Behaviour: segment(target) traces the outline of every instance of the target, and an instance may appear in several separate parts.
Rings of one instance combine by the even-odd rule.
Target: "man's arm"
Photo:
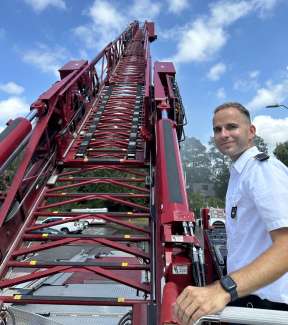
[[[271,237],[273,242],[270,248],[251,263],[245,267],[237,271],[230,274],[237,285],[237,290],[239,298],[248,295],[260,288],[265,286],[273,282],[283,275],[288,271],[288,228],[281,228],[270,232]],[[218,280],[211,285],[204,287],[197,287],[189,286],[184,289],[177,299],[175,307],[175,314],[182,325],[192,324],[202,316],[215,313],[223,309],[230,301],[230,295],[223,289]]]

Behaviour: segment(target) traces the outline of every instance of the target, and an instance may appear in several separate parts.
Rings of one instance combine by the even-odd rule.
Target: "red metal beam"
[[[1,296],[0,300],[5,302],[22,303],[128,306],[133,306],[133,324],[148,323],[147,304],[152,302],[154,295],[152,283],[147,284],[140,282],[142,271],[152,273],[153,251],[151,229],[153,229],[153,221],[150,216],[150,178],[150,174],[146,143],[149,125],[148,99],[151,84],[149,42],[155,37],[152,24],[145,23],[143,31],[137,23],[133,23],[116,41],[108,45],[89,65],[86,61],[70,62],[60,70],[62,80],[42,95],[32,107],[39,107],[40,117],[35,129],[36,134],[28,146],[30,153],[25,156],[18,173],[19,179],[13,183],[15,187],[4,205],[5,210],[3,216],[5,218],[17,192],[24,185],[28,188],[30,184],[36,180],[39,169],[51,153],[52,148],[57,148],[48,165],[43,170],[39,184],[42,194],[40,198],[36,191],[25,202],[29,216],[1,269],[0,288],[7,288],[60,273],[78,273],[85,279],[92,275],[106,278],[144,292],[142,299],[136,300],[127,300],[123,297],[105,299],[101,297],[77,297]],[[28,233],[37,229],[46,228],[47,224],[38,224],[46,216],[69,216],[66,220],[50,223],[49,226],[57,225],[91,216],[106,219],[108,228],[111,224],[120,225],[128,234],[112,236],[71,235],[57,236]],[[97,248],[102,247],[117,250],[121,256],[112,258],[111,264],[104,260],[82,262],[33,260],[29,262],[21,260],[21,256],[38,253],[44,250],[65,247],[65,245],[88,245]],[[101,213],[97,214],[73,213],[69,211],[79,203],[83,206],[93,203],[108,204],[131,211]],[[14,278],[5,278],[9,273],[26,272],[31,269],[32,273],[18,276]],[[36,162],[32,167],[33,173],[26,173],[26,168],[31,161],[32,155]],[[136,255],[135,262],[129,263],[125,254]],[[74,117],[75,107],[79,104],[80,116]],[[98,172],[112,174],[111,178],[99,176]],[[63,124],[56,130],[52,129],[61,119]],[[145,243],[145,250],[137,248],[137,244]],[[55,176],[55,183],[51,180],[45,184],[50,175]],[[141,223],[134,225],[134,219]],[[132,270],[135,277],[130,277]],[[78,188],[84,189],[82,194]],[[105,191],[100,189],[105,186]],[[137,263],[139,257],[141,262]]]

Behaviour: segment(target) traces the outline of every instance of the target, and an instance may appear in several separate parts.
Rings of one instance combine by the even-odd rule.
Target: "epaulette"
[[[269,159],[270,156],[268,154],[264,153],[260,153],[255,156],[254,157],[256,160],[261,161],[261,162],[266,160]]]

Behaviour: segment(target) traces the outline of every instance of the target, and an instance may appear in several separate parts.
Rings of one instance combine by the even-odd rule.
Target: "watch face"
[[[238,297],[237,290],[236,291],[237,286],[233,279],[228,275],[223,277],[220,280],[220,282],[222,286],[225,291],[229,292],[229,293],[231,297],[231,301],[235,301]]]
[[[222,283],[225,288],[225,289],[230,290],[236,288],[236,285],[234,281],[228,276],[224,277],[221,280]]]

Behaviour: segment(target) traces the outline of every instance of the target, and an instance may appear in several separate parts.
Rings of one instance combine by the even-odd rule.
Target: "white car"
[[[74,208],[76,209],[71,209],[71,212],[79,213],[92,214],[103,213],[107,213],[109,209],[105,208]],[[99,225],[106,224],[106,220],[103,219],[98,217],[89,216],[88,218],[80,219],[85,223],[89,225]]]
[[[210,215],[209,222],[209,226],[212,227],[225,227],[226,220],[225,219],[225,211],[224,209],[216,208],[211,208],[213,207],[209,208],[209,217]]]
[[[75,221],[68,221],[68,222],[61,224],[50,226],[49,228],[55,229],[64,233],[81,233],[85,227],[84,223],[83,222]],[[61,217],[49,217],[40,222],[43,224],[48,224],[52,222],[58,221],[66,219],[70,219],[69,218]]]

